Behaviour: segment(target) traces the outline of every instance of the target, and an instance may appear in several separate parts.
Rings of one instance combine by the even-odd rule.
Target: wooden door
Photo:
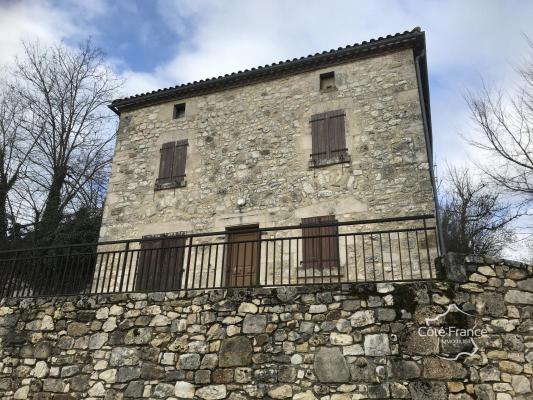
[[[163,237],[156,239],[141,241],[141,248],[139,252],[136,277],[135,282],[135,290],[140,291],[147,291],[145,290],[157,291],[179,290],[181,287],[181,279],[183,266],[185,239],[183,236],[174,236],[172,237]]]
[[[226,254],[226,285],[230,287],[247,287],[257,285],[258,280],[260,253],[260,232],[240,232],[237,230],[232,230],[228,232],[228,242]]]

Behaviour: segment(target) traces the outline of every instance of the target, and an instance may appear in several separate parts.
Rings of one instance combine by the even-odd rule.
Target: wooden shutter
[[[326,157],[327,157],[328,147],[328,143],[327,122],[325,112],[320,114],[316,114],[311,117],[312,148],[312,153],[311,155],[312,161],[317,161]]]
[[[173,182],[183,182],[185,178],[186,163],[188,142],[187,140],[176,141],[173,167],[172,174],[172,178]]]
[[[345,126],[345,114],[344,110],[336,110],[327,113],[328,138],[329,150],[332,156],[337,156],[341,154],[346,149]]]
[[[186,238],[183,236],[174,236],[166,237],[164,236],[158,239],[151,237],[146,237],[152,240],[145,240],[141,241],[141,248],[139,252],[136,277],[135,282],[135,290],[140,291],[150,290],[155,291],[160,291],[177,290],[181,288],[181,277],[182,277]]]
[[[320,235],[327,237],[321,238],[321,263],[323,268],[327,268],[329,269],[338,267],[339,263],[339,247],[338,226],[326,226],[320,228]],[[319,217],[321,223],[333,223],[337,221],[334,215],[325,216]]]
[[[161,240],[143,240],[140,244],[141,246],[138,255],[137,268],[135,280],[135,290],[140,291],[151,290],[153,287],[154,276],[160,254],[160,250],[162,242]]]
[[[330,216],[312,217],[302,219],[302,232],[303,242],[302,246],[303,254],[303,259],[302,263],[304,268],[329,268],[338,267],[339,261],[338,226],[310,227],[305,225],[314,225],[324,223],[329,223],[336,222],[335,216],[329,215]]]
[[[320,236],[320,227],[307,227],[304,225],[315,225],[321,222],[320,221],[319,217],[302,218],[302,232],[303,242],[302,246],[303,254],[303,259],[302,263],[305,268],[317,268],[320,266],[321,254],[321,245],[320,238],[315,236]]]
[[[162,145],[160,152],[160,160],[159,173],[157,183],[160,184],[170,183],[172,179],[173,162],[175,146],[175,142],[167,142]]]
[[[316,114],[311,117],[312,149],[311,159],[315,164],[319,164],[319,161],[336,158],[346,153],[345,122],[345,114],[344,110],[335,110],[326,113]]]

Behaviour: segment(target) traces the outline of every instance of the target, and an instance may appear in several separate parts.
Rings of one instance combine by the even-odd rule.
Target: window
[[[156,190],[186,186],[185,175],[188,142],[186,139],[174,142],[168,142],[163,144],[160,150],[160,159],[159,174],[156,183]]]
[[[179,103],[181,104],[176,104],[174,105],[173,114],[173,118],[176,119],[181,118],[185,116],[185,103]]]
[[[330,72],[321,74],[320,75],[320,90],[325,90],[334,89],[336,88],[335,83],[335,75],[333,71]]]
[[[141,245],[137,258],[137,268],[135,276],[135,291],[147,291],[145,290],[160,291],[179,290],[181,287],[181,281],[186,240],[185,235],[171,234],[161,234],[163,235],[144,236]]]
[[[337,222],[335,215],[312,217],[302,219],[302,234],[303,242],[302,246],[303,254],[302,266],[305,268],[316,269],[322,269],[326,268],[330,271],[334,268],[339,268],[339,249],[338,226],[311,226]]]
[[[312,142],[311,167],[318,167],[332,164],[348,162],[351,161],[347,152],[345,134],[345,114],[344,110],[336,110],[328,112],[313,115],[310,122],[311,124]]]

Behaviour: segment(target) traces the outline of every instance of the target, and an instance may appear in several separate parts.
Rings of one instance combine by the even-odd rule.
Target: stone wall
[[[434,213],[434,206],[412,49],[405,49],[336,66],[196,97],[176,100],[122,113],[101,231],[101,240],[135,238],[143,235],[182,231],[194,232],[222,230],[229,226],[258,223],[261,227],[297,224],[305,217],[336,214],[340,220],[375,218]],[[310,117],[314,114],[344,108],[346,112],[346,139],[352,163],[314,169],[308,168],[311,151]],[[159,151],[164,142],[189,139],[185,187],[154,191],[159,165]],[[336,90],[319,91],[319,74],[335,71]],[[185,118],[172,119],[173,104],[186,102]],[[237,198],[246,198],[246,204],[240,211],[237,207]]]
[[[450,256],[443,260],[448,280],[397,284],[323,285],[298,287],[171,293],[131,294],[50,299],[4,300],[0,305],[0,399],[205,399],[318,399],[331,400],[408,398],[417,400],[436,399],[462,400],[469,399],[526,399],[532,397],[533,327],[533,267],[505,261],[480,258]],[[476,317],[478,327],[486,330],[482,337],[474,339],[479,349],[473,356],[461,356],[457,362],[442,359],[443,349],[436,337],[419,335],[419,328],[429,318],[444,312],[452,302]]]

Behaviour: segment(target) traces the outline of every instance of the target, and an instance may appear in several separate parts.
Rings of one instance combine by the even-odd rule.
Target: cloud
[[[477,88],[481,75],[497,85],[513,77],[513,66],[521,61],[527,45],[523,33],[533,36],[533,25],[529,22],[533,11],[533,2],[509,1],[421,1],[409,0],[399,2],[338,0],[334,1],[300,0],[287,1],[237,0],[226,2],[203,0],[160,0],[151,3],[132,1],[126,6],[107,0],[31,1],[7,1],[0,5],[0,63],[5,63],[20,51],[19,40],[33,35],[48,43],[62,39],[74,42],[91,33],[106,46],[113,68],[128,80],[122,94],[129,95],[224,74],[354,43],[420,26],[426,31],[436,155],[438,161],[448,160],[459,162],[470,156],[459,133],[468,134],[471,128],[469,115],[463,97],[467,88]],[[162,54],[161,61],[149,68],[143,68],[134,61],[147,56],[140,49],[150,47]],[[119,38],[113,36],[119,21],[126,23],[129,34]],[[170,32],[168,36],[156,36],[162,30]],[[130,49],[126,55],[117,50]]]

